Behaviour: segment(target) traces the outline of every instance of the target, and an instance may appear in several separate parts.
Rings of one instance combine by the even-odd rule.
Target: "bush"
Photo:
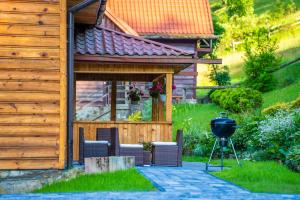
[[[295,109],[300,108],[300,97],[299,97],[294,101],[292,101],[290,107],[291,109]]]
[[[198,127],[190,127],[185,133],[184,131],[183,144],[183,154],[188,155],[208,156],[213,144],[214,140],[212,134],[205,132],[201,132]]]
[[[272,39],[269,35],[269,29],[262,27],[253,31],[249,37],[245,40],[244,47],[246,52],[246,56],[244,68],[246,76],[245,85],[259,91],[264,92],[271,90],[275,85],[275,80],[273,77],[272,71],[273,71],[279,67],[280,60],[276,53],[277,48],[278,50],[277,40]]]
[[[270,153],[271,156],[270,159],[275,159],[283,161],[285,160],[285,156],[289,148],[294,145],[300,142],[299,138],[298,129],[295,119],[297,115],[294,111],[290,111],[292,112],[280,110],[273,115],[268,115],[265,120],[260,121],[258,125],[258,134],[254,136],[259,143],[258,148],[262,149]]]
[[[226,85],[230,85],[231,78],[230,77],[229,70],[228,66],[211,65],[211,67],[209,77],[211,81],[217,85],[222,86]]]
[[[262,113],[266,115],[273,115],[280,110],[288,110],[289,108],[289,104],[287,103],[276,103],[278,104],[273,105],[262,110]]]
[[[254,148],[254,150],[250,147],[257,146],[258,142],[254,140],[254,136],[257,135],[258,129],[258,123],[262,118],[262,117],[259,112],[258,113],[249,115],[238,115],[236,119],[237,123],[240,127],[236,131],[232,138],[236,150],[242,152],[252,152],[256,150]]]
[[[262,97],[261,93],[255,90],[249,89],[251,88],[227,88],[229,89],[218,90],[214,91],[210,96],[213,102],[219,105],[223,108],[232,112],[237,112],[235,113],[250,111],[257,108],[261,107],[262,103]]]
[[[298,146],[294,146],[290,148],[288,153],[287,155],[286,162],[285,162],[288,167],[293,170],[296,171],[300,172],[300,145],[296,145]]]

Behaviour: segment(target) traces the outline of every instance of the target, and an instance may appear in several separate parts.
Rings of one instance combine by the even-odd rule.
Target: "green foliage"
[[[143,147],[145,151],[151,151],[152,149],[152,143],[150,142],[143,142],[142,145],[143,143]]]
[[[266,115],[273,115],[277,112],[281,110],[286,111],[295,109],[300,108],[300,95],[296,100],[287,102],[281,102],[275,103],[275,104],[268,107],[262,110],[262,113]]]
[[[231,78],[230,77],[229,70],[228,66],[210,65],[210,72],[209,77],[211,81],[217,85],[222,86],[226,85],[230,85]]]
[[[280,102],[282,103],[277,103],[274,105],[268,107],[262,110],[262,113],[266,115],[273,115],[280,110],[287,110],[289,109],[289,105],[290,104],[286,103]]]
[[[287,156],[286,161],[286,165],[291,169],[295,171],[296,171],[300,172],[300,145],[296,145],[298,146],[294,146],[290,148],[288,153]]]
[[[251,33],[251,37],[247,38],[244,45],[246,56],[244,68],[246,76],[245,85],[254,89],[264,92],[271,90],[275,85],[275,81],[271,72],[279,67],[280,60],[277,56],[275,52],[277,48],[277,41],[273,39],[269,36],[269,31],[265,28],[259,28]]]
[[[212,13],[212,17],[214,29],[214,33],[215,35],[219,35],[223,34],[225,30],[223,26],[220,24],[218,16],[217,16],[213,14]]]
[[[264,120],[259,121],[257,130],[257,134],[254,135],[254,141],[257,141],[251,146],[256,150],[262,150],[269,155],[269,159],[281,160],[283,163],[286,158],[286,153],[290,147],[300,143],[300,135],[299,128],[296,121],[298,111],[296,110],[289,111],[279,110],[274,115],[270,115],[266,116]]]
[[[240,128],[237,129],[235,133],[232,137],[236,150],[242,153],[245,152],[252,152],[251,146],[253,146],[253,143],[257,143],[258,142],[254,141],[254,137],[257,133],[258,127],[258,122],[263,119],[263,117],[259,112],[255,112],[257,113],[249,114],[248,113],[244,114],[238,115],[234,117],[236,120]]]
[[[138,111],[133,113],[128,117],[128,121],[133,121],[133,122],[137,121],[141,121],[142,117],[141,111]]]
[[[152,119],[152,99],[149,99],[143,102],[142,116],[142,120],[145,121],[151,121]]]
[[[185,155],[189,155],[208,156],[209,154],[209,152],[213,144],[214,139],[212,135],[212,134],[199,130],[199,128],[195,126],[190,126],[184,134],[183,141],[183,152]]]
[[[68,180],[61,181],[46,185],[40,189],[33,191],[35,193],[64,192],[85,192],[108,191],[151,191],[155,190],[154,186],[152,185],[150,181],[146,179],[135,169],[131,169],[129,170],[119,171],[107,173],[97,174],[88,174],[82,175],[72,179]]]
[[[297,7],[294,1],[292,0],[284,1],[280,0],[276,0],[276,4],[275,9],[274,11],[270,12],[270,14],[273,18],[278,19],[285,16],[286,15],[292,14],[292,13],[296,12],[297,8]]]
[[[229,18],[230,18],[236,15],[236,16],[240,17],[250,15],[252,15],[254,10],[253,7],[253,0],[226,0],[226,11]]]
[[[233,112],[237,113],[250,111],[257,108],[261,107],[262,103],[262,97],[261,93],[255,90],[253,90],[249,88],[229,88],[227,89],[217,90],[213,92],[210,96],[213,102],[219,105],[223,108],[232,112]]]
[[[300,95],[298,98],[290,103],[291,104],[290,107],[291,109],[295,109],[300,108]]]

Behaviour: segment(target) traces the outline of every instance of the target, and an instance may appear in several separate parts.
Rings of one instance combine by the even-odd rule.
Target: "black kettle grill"
[[[216,136],[216,138],[208,163],[206,163],[206,170],[208,170],[208,167],[221,167],[221,170],[223,170],[224,165],[223,161],[224,157],[224,148],[228,145],[228,141],[229,141],[231,145],[238,164],[240,164],[239,163],[233,143],[230,137],[233,135],[237,127],[238,127],[235,120],[231,119],[228,118],[226,114],[226,113],[221,112],[219,117],[211,120],[211,129],[212,133]],[[212,158],[212,157],[217,143],[218,141],[220,146],[221,152],[221,166],[209,166],[209,164]]]

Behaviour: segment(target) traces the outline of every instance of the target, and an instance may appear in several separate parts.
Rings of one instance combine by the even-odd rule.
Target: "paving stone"
[[[261,193],[252,193],[235,185],[217,178],[205,172],[204,173],[205,165],[198,163],[184,163],[184,166],[180,168],[170,167],[138,167],[137,169],[147,178],[156,185],[163,191],[145,192],[105,192],[83,193],[66,193],[36,194],[4,195],[0,196],[0,199],[11,200],[32,200],[41,199],[46,200],[55,199],[72,200],[91,199],[95,200],[99,199],[108,200],[114,199],[129,200],[158,200],[179,199],[185,200],[189,199],[206,200],[271,200],[300,200],[300,195],[275,194]]]

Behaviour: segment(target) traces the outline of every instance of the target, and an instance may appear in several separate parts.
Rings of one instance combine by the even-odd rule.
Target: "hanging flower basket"
[[[143,93],[139,88],[135,87],[135,84],[131,85],[130,84],[129,91],[127,92],[128,98],[129,101],[130,99],[131,104],[137,105],[141,99],[141,98],[144,94]]]

